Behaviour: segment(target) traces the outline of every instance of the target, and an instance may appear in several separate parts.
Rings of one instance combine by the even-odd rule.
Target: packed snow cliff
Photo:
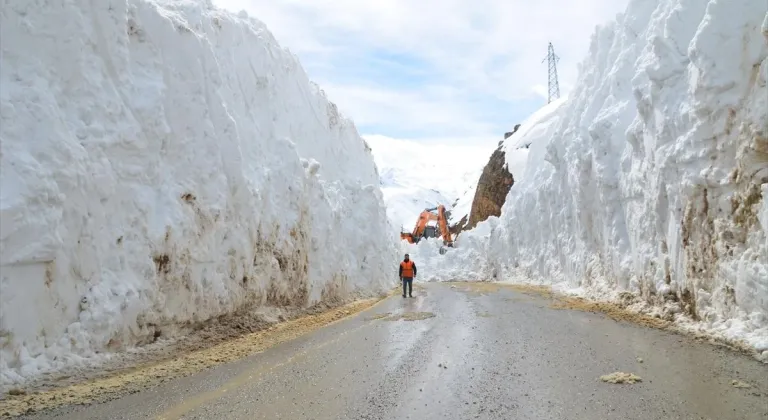
[[[645,309],[725,339],[747,343],[768,359],[768,42],[768,12],[764,0],[631,0],[624,14],[595,32],[589,55],[581,66],[578,84],[563,104],[548,107],[536,121],[528,121],[507,142],[507,150],[530,145],[524,175],[511,189],[500,217],[481,224],[476,231],[461,237],[450,257],[421,268],[422,280],[462,279],[524,281],[551,284],[597,298],[611,298],[623,291],[632,291]],[[422,243],[412,251],[416,260],[437,261],[437,244]],[[526,124],[540,126],[535,130],[526,130]]]
[[[183,333],[187,328],[216,316],[266,306],[301,306],[376,293],[391,285],[397,245],[396,230],[388,223],[372,154],[355,129],[308,79],[294,56],[280,48],[262,23],[244,14],[234,16],[200,1],[107,0],[98,2],[78,0],[42,7],[33,1],[11,0],[3,5],[1,27],[0,99],[2,148],[0,266],[0,386],[7,386],[65,367],[90,363],[104,354]]]

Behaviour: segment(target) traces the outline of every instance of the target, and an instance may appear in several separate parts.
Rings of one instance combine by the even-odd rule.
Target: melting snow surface
[[[172,336],[177,329],[246,307],[289,304],[306,306],[321,299],[373,293],[390,286],[398,257],[396,230],[387,219],[373,157],[355,129],[308,79],[294,56],[281,49],[262,23],[244,14],[232,15],[201,1],[156,2],[148,0],[71,1],[42,7],[34,1],[6,0],[1,19],[3,51],[0,67],[0,135],[2,146],[0,266],[0,385],[16,384],[62,367],[91,364],[109,352],[152,341],[154,335]]]
[[[764,2],[752,0],[705,1],[631,0],[624,14],[594,32],[590,53],[581,65],[578,83],[565,102],[547,107],[522,126],[506,145],[508,151],[530,143],[524,178],[511,189],[501,214],[462,236],[448,258],[437,255],[437,243],[421,243],[410,251],[419,267],[421,280],[493,280],[535,282],[575,290],[594,298],[614,298],[620,291],[630,291],[642,297],[641,309],[676,318],[684,327],[747,343],[768,358],[768,59],[768,16]],[[695,323],[687,314],[696,314]]]

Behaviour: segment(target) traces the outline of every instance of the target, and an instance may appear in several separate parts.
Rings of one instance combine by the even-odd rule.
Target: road
[[[417,290],[412,300],[394,296],[359,314],[236,363],[227,364],[106,403],[62,409],[25,418],[34,419],[329,419],[623,419],[740,419],[768,420],[768,367],[747,356],[672,333],[614,321],[596,313],[550,309],[548,299],[504,288],[479,292],[461,285],[431,284]],[[613,384],[602,382],[599,377],[616,371],[633,372],[643,379],[636,384]],[[733,387],[733,379],[752,385],[748,388]]]

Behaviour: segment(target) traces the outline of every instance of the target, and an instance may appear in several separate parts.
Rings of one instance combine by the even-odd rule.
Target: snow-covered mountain
[[[411,231],[421,211],[442,204],[451,211],[451,221],[457,221],[469,214],[478,178],[494,147],[486,142],[474,145],[453,145],[425,143],[409,140],[396,139],[377,135],[366,135],[365,139],[371,148],[380,174],[381,186],[389,217],[395,227]]]
[[[565,102],[542,110],[536,129],[526,130],[526,124],[505,144],[508,151],[530,143],[523,179],[512,187],[499,218],[492,218],[461,238],[449,258],[440,258],[434,244],[418,244],[411,252],[421,264],[422,280],[493,279],[551,284],[596,298],[617,299],[620,292],[631,291],[637,298],[636,307],[677,321],[682,326],[753,346],[768,361],[768,120],[768,15],[764,0],[631,0],[624,14],[596,29],[589,54],[581,65],[578,83]]]
[[[242,12],[237,16],[214,8],[205,1],[161,2],[146,0],[74,0],[45,8],[25,0],[4,1],[1,23],[3,51],[0,66],[0,136],[2,173],[0,177],[0,385],[19,383],[44,373],[95,361],[114,351],[179,334],[201,322],[220,315],[267,305],[308,305],[321,300],[376,293],[390,286],[398,239],[387,218],[372,154],[354,128],[307,78],[296,58],[280,47],[263,24]]]

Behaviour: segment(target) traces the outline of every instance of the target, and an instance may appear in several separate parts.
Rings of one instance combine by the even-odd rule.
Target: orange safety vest
[[[400,265],[402,269],[402,273],[401,277],[406,278],[414,278],[413,261],[411,260],[408,261],[402,261]]]

